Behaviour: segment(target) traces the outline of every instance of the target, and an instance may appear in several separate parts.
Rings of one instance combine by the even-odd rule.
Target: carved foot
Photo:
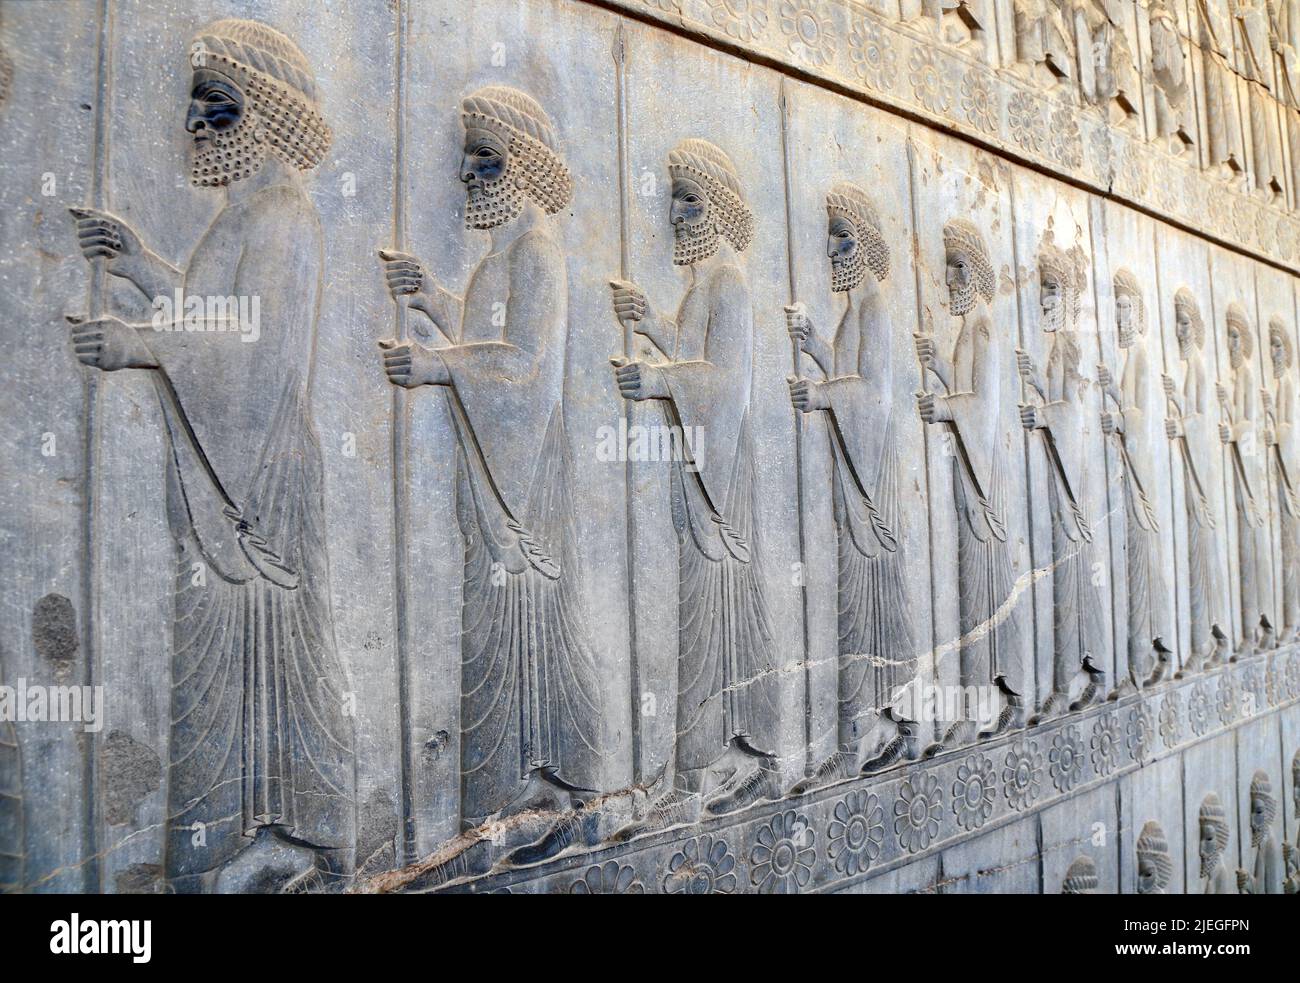
[[[541,862],[556,856],[570,847],[576,845],[595,846],[598,842],[599,815],[592,810],[580,809],[558,821],[539,840],[515,850],[505,858],[504,864],[508,866],[524,866]]]
[[[610,841],[618,843],[627,842],[639,836],[678,825],[689,825],[698,822],[700,815],[700,796],[675,789],[663,796],[653,804],[644,818],[622,827],[611,836]]]
[[[988,741],[1011,731],[1021,729],[1025,726],[1023,707],[1012,704],[1008,704],[1003,707],[994,723],[988,728],[979,732],[978,737],[979,741]]]
[[[704,812],[711,816],[720,816],[741,810],[763,799],[774,799],[780,796],[775,787],[775,772],[768,768],[765,763],[758,765],[747,775],[734,784],[727,790],[716,796],[705,805]]]
[[[1150,675],[1143,683],[1143,688],[1149,688],[1163,681],[1169,677],[1172,663],[1173,652],[1165,646],[1161,637],[1156,637],[1153,641],[1153,648],[1157,659],[1155,667]]]
[[[954,722],[939,742],[933,743],[925,749],[922,756],[926,758],[932,758],[943,752],[966,746],[975,742],[978,737],[977,726],[974,721],[963,719]]]
[[[1066,694],[1059,691],[1053,691],[1046,698],[1040,706],[1038,712],[1028,721],[1031,727],[1060,716],[1066,712],[1068,705],[1068,698]]]
[[[790,795],[802,795],[817,788],[853,777],[855,773],[855,755],[841,750],[827,758],[814,770],[813,774],[796,783],[790,790]]]

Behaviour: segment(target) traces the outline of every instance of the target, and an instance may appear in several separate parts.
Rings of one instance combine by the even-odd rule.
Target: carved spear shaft
[[[632,777],[634,785],[641,785],[643,778],[641,719],[641,695],[638,648],[635,560],[635,542],[634,466],[630,455],[625,453],[625,469],[627,618],[629,635],[629,679],[631,706],[631,735]],[[615,65],[617,117],[617,156],[619,191],[620,279],[627,281],[630,267],[630,241],[628,197],[630,193],[628,174],[626,86],[626,43],[623,23],[619,20],[611,52]],[[623,331],[623,357],[626,362],[634,358],[633,320],[627,318],[620,321]],[[623,401],[627,433],[631,432],[634,419],[634,404],[630,401]]]
[[[397,668],[400,789],[401,801],[401,835],[398,847],[398,866],[412,862],[416,854],[413,776],[411,758],[412,730],[410,712],[411,687],[408,597],[409,571],[408,536],[409,498],[409,421],[407,391],[398,385],[392,388],[391,452],[393,469],[394,577],[394,633]],[[403,252],[407,247],[406,177],[407,63],[407,41],[409,34],[409,6],[402,0],[395,5],[396,21],[395,44],[396,63],[393,233],[396,249]],[[408,297],[396,296],[395,331],[399,342],[407,340]]]
[[[802,614],[802,661],[804,672],[804,718],[805,776],[811,775],[814,767],[812,720],[813,713],[807,578],[804,483],[803,478],[803,424],[801,412],[794,410],[795,441],[795,467],[799,564],[800,568],[799,579]],[[784,197],[786,229],[788,291],[790,306],[797,304],[792,208],[792,163],[789,142],[789,115],[786,78],[781,77],[779,93],[779,102],[784,173]],[[796,379],[802,376],[801,342],[792,339],[792,371]]]

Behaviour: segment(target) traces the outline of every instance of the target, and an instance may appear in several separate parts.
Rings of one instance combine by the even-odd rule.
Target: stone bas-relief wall
[[[4,375],[3,642],[0,646],[0,885],[14,891],[1114,892],[1300,890],[1300,556],[1294,427],[1297,332],[1292,5],[823,2],[591,4],[575,0],[379,3],[302,14],[298,2],[78,3],[0,6],[3,281],[11,358]]]

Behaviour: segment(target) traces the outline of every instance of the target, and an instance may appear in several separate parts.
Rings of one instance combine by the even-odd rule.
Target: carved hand
[[[1114,381],[1109,369],[1105,364],[1097,364],[1097,377],[1099,385],[1103,388],[1108,388],[1112,385]]]
[[[1262,436],[1263,440],[1266,447],[1271,447],[1276,446],[1277,442],[1276,433],[1272,427],[1266,427],[1263,429]]]
[[[1039,407],[1035,404],[1021,403],[1019,408],[1022,426],[1028,430],[1043,427],[1047,424],[1043,416],[1039,411]]]
[[[923,422],[930,424],[951,420],[952,416],[947,404],[946,398],[932,393],[917,393],[918,407]]]
[[[1232,429],[1228,424],[1220,422],[1218,426],[1219,436],[1222,443],[1231,443],[1233,440]]]
[[[79,244],[84,257],[89,260],[99,257],[107,257],[106,269],[115,276],[126,276],[129,269],[143,257],[144,248],[139,237],[123,220],[108,213],[94,209],[75,207],[68,209],[76,220]]]
[[[1177,389],[1176,384],[1173,378],[1167,374],[1162,374],[1162,384],[1165,395],[1167,399],[1177,399]]]
[[[1229,402],[1229,393],[1224,385],[1216,383],[1215,391],[1218,402],[1222,404]]]
[[[1182,420],[1174,418],[1166,418],[1165,427],[1167,437],[1172,440],[1183,436],[1184,433]]]
[[[1038,371],[1030,355],[1022,349],[1016,349],[1017,369],[1022,381],[1042,394],[1043,388],[1039,380]]]
[[[923,368],[928,369],[935,369],[937,362],[936,348],[933,337],[929,335],[915,334],[914,337],[917,356]]]
[[[383,262],[388,289],[395,300],[401,297],[411,297],[410,305],[416,309],[427,310],[427,300],[429,293],[429,280],[418,257],[400,251],[382,249],[378,253]]]
[[[1265,388],[1260,390],[1261,405],[1264,413],[1270,415],[1274,414],[1275,410],[1275,406],[1273,396],[1269,390]]]
[[[441,359],[430,350],[414,342],[391,339],[378,342],[382,351],[383,365],[390,383],[409,389],[424,385],[446,384],[449,380],[445,366]]]
[[[1111,435],[1122,433],[1122,415],[1112,412],[1103,412],[1101,415],[1101,427],[1104,434]]]
[[[798,343],[801,350],[807,350],[806,342],[813,334],[812,325],[802,304],[785,305],[787,330],[792,340]]]
[[[805,378],[797,378],[793,376],[787,376],[787,382],[789,386],[792,403],[795,409],[802,413],[806,413],[829,408],[829,403],[819,383]]]
[[[651,399],[667,399],[669,394],[662,372],[654,366],[642,361],[627,361],[621,358],[610,359],[620,391],[624,399],[636,401]]]
[[[106,371],[115,371],[127,368],[157,368],[156,361],[133,327],[114,317],[107,316],[94,320],[86,320],[78,315],[67,315],[67,320],[72,326],[71,336],[77,358],[83,364]]]
[[[1236,872],[1236,877],[1239,893],[1248,894],[1254,893],[1251,875],[1244,869],[1238,868]]]
[[[620,322],[625,320],[640,321],[645,317],[648,309],[648,302],[644,294],[637,285],[629,281],[619,280],[611,280],[610,284],[613,294],[613,304],[616,317]]]

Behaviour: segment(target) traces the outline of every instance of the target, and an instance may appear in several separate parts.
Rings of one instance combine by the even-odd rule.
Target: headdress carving
[[[1136,844],[1136,851],[1140,860],[1145,860],[1154,871],[1154,883],[1144,892],[1139,884],[1139,893],[1158,893],[1167,889],[1172,880],[1173,872],[1173,863],[1169,853],[1168,843],[1163,830],[1156,821],[1148,821],[1143,827]]]
[[[1271,782],[1267,774],[1261,770],[1257,770],[1253,775],[1250,787],[1252,814],[1251,832],[1252,836],[1252,845],[1258,846],[1261,841],[1271,827],[1277,816],[1277,802],[1274,796]],[[1262,804],[1263,812],[1262,821],[1258,829],[1253,821],[1254,800],[1258,799]]]
[[[495,133],[507,144],[509,157],[507,168],[514,167],[528,195],[548,214],[555,214],[568,205],[573,194],[573,178],[561,157],[554,127],[549,117],[536,100],[519,90],[504,86],[486,86],[462,100],[462,120],[466,128],[479,127]]]
[[[1125,296],[1130,298],[1133,314],[1132,320],[1134,329],[1139,333],[1145,333],[1145,306],[1141,287],[1136,278],[1127,268],[1120,268],[1113,276],[1113,292],[1116,297]]]
[[[1181,287],[1177,290],[1174,300],[1175,312],[1186,312],[1189,316],[1192,327],[1192,339],[1197,349],[1203,348],[1205,337],[1205,331],[1204,322],[1198,305],[1194,297],[1186,287]]]
[[[1237,329],[1239,339],[1240,351],[1239,359],[1234,365],[1249,361],[1253,353],[1253,331],[1246,314],[1239,304],[1234,302],[1229,304],[1225,317],[1227,324]]]
[[[854,226],[866,265],[880,282],[889,275],[890,257],[888,246],[884,239],[878,214],[872,202],[864,191],[854,184],[843,182],[835,185],[826,197],[826,205],[829,216],[843,218]]]
[[[1228,845],[1230,832],[1225,813],[1221,802],[1216,793],[1209,793],[1201,804],[1198,817],[1200,823],[1210,825],[1214,832],[1214,849],[1211,855],[1202,857],[1201,874],[1207,877]]]
[[[727,239],[738,252],[743,251],[752,240],[754,228],[753,216],[745,201],[738,175],[729,157],[718,147],[707,140],[692,138],[681,141],[669,154],[668,165],[672,178],[686,178],[697,182],[703,186],[712,208],[718,232]]]
[[[257,21],[227,18],[210,24],[196,35],[191,46],[195,64],[226,75],[236,82],[248,98],[248,109],[257,119],[258,125],[253,131],[254,139],[265,139],[271,150],[286,163],[305,171],[321,163],[332,141],[332,133],[320,112],[316,83],[305,55],[285,34]],[[211,185],[229,183],[217,175],[195,174],[196,183]]]
[[[943,234],[946,249],[958,249],[966,254],[975,266],[974,275],[974,284],[977,291],[990,304],[994,298],[996,282],[994,272],[983,236],[973,224],[963,218],[953,218],[945,225]]]
[[[1099,881],[1094,860],[1088,856],[1081,856],[1074,860],[1067,870],[1062,886],[1062,894],[1095,894],[1099,885]]]
[[[1275,318],[1270,321],[1269,328],[1271,345],[1273,337],[1277,339],[1283,351],[1284,365],[1289,368],[1293,365],[1294,357],[1294,346],[1286,326],[1280,319]]]

